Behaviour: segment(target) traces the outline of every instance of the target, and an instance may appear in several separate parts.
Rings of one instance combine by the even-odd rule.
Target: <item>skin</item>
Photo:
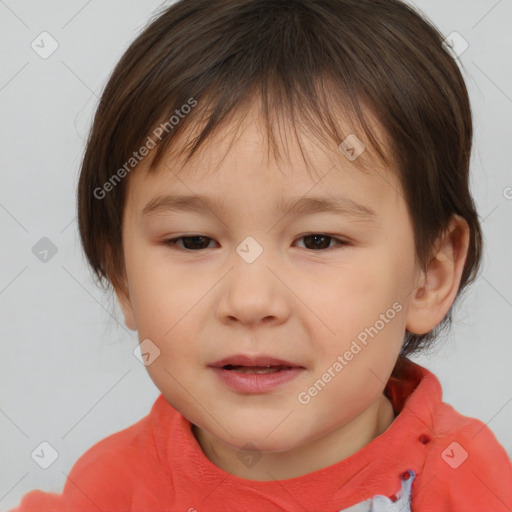
[[[169,403],[193,423],[192,432],[206,456],[219,467],[242,479],[261,480],[296,478],[333,464],[357,452],[387,429],[394,419],[392,405],[382,393],[398,356],[406,328],[413,333],[427,333],[443,319],[456,295],[467,252],[469,230],[463,218],[454,217],[426,273],[416,266],[413,228],[399,184],[390,169],[384,169],[367,148],[361,157],[373,172],[363,172],[334,145],[321,147],[305,136],[300,139],[318,175],[310,176],[293,138],[285,164],[266,158],[264,131],[255,108],[242,124],[242,133],[226,155],[229,139],[223,129],[183,168],[168,153],[153,176],[145,172],[150,160],[145,158],[129,178],[123,221],[123,246],[128,294],[116,291],[128,327],[138,331],[139,340],[151,339],[161,353],[147,368],[150,377]],[[257,394],[238,393],[224,386],[207,364],[238,353],[268,354],[306,367],[299,377],[269,392]],[[316,213],[300,217],[277,212],[274,207],[282,197],[348,197],[376,210],[376,222],[330,213]],[[371,326],[397,301],[403,308],[379,332],[308,404],[301,404],[296,397],[319,379],[365,328]],[[143,217],[142,210],[154,196],[170,192],[203,195],[225,199],[225,211],[213,207],[202,213],[163,211]],[[249,235],[264,249],[261,255],[250,265],[236,253],[236,248]],[[263,455],[256,464],[248,468],[237,455],[250,442]],[[204,245],[189,239],[187,249],[182,238],[173,247],[163,241],[188,235],[208,237]],[[329,234],[323,249],[316,249],[307,234]],[[336,245],[336,239],[349,241],[351,245]]]

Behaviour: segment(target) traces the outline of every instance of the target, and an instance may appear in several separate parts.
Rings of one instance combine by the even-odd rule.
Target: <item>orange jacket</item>
[[[204,455],[191,430],[191,424],[160,395],[148,415],[133,425],[102,440],[93,446],[76,462],[67,478],[62,495],[34,490],[25,495],[19,506],[10,512],[153,512],[201,512],[242,511],[246,512],[301,511],[338,512],[375,496],[392,497],[400,491],[403,476],[413,475],[411,512],[496,512],[512,510],[512,465],[505,451],[489,428],[479,420],[463,416],[443,401],[439,380],[427,369],[408,361],[398,378],[391,378],[385,391],[399,414],[387,430],[355,454],[333,465],[300,477],[277,481],[254,481],[238,478],[217,467]]]

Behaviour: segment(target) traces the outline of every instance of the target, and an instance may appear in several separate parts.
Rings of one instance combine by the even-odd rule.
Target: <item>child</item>
[[[143,363],[161,393],[146,418],[92,446],[73,466],[61,495],[34,490],[25,496],[16,512],[99,511],[323,511],[503,511],[512,509],[512,465],[490,429],[481,421],[461,415],[443,401],[438,378],[407,357],[430,345],[451,319],[452,305],[477,274],[481,256],[481,231],[468,183],[472,123],[467,91],[456,61],[443,47],[443,36],[428,22],[399,0],[182,0],[165,9],[130,46],[115,69],[101,98],[84,157],[78,189],[79,229],[87,258],[98,278],[112,284],[128,327],[138,332]]]

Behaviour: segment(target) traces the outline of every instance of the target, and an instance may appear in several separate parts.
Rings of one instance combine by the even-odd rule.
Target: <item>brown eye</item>
[[[338,245],[349,245],[349,243],[340,239],[328,235],[322,234],[310,234],[300,237],[301,241],[303,239],[305,243],[306,249],[317,250],[329,250],[333,249]],[[335,245],[331,247],[330,245],[334,240]]]
[[[199,236],[189,236],[179,237],[174,239],[166,240],[163,243],[166,245],[172,245],[176,246],[180,250],[189,250],[193,251],[208,248],[208,244],[211,238],[198,235]],[[183,247],[177,245],[177,241],[183,240]]]

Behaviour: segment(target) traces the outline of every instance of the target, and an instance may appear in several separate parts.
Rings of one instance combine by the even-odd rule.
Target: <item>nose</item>
[[[291,308],[291,293],[285,284],[286,280],[284,275],[280,272],[277,264],[270,262],[268,257],[262,255],[255,261],[249,264],[237,255],[231,262],[233,266],[220,284],[219,289],[220,296],[216,308],[216,315],[224,323],[233,323],[238,322],[250,326],[261,324],[267,324],[278,325],[286,321],[290,314]]]

